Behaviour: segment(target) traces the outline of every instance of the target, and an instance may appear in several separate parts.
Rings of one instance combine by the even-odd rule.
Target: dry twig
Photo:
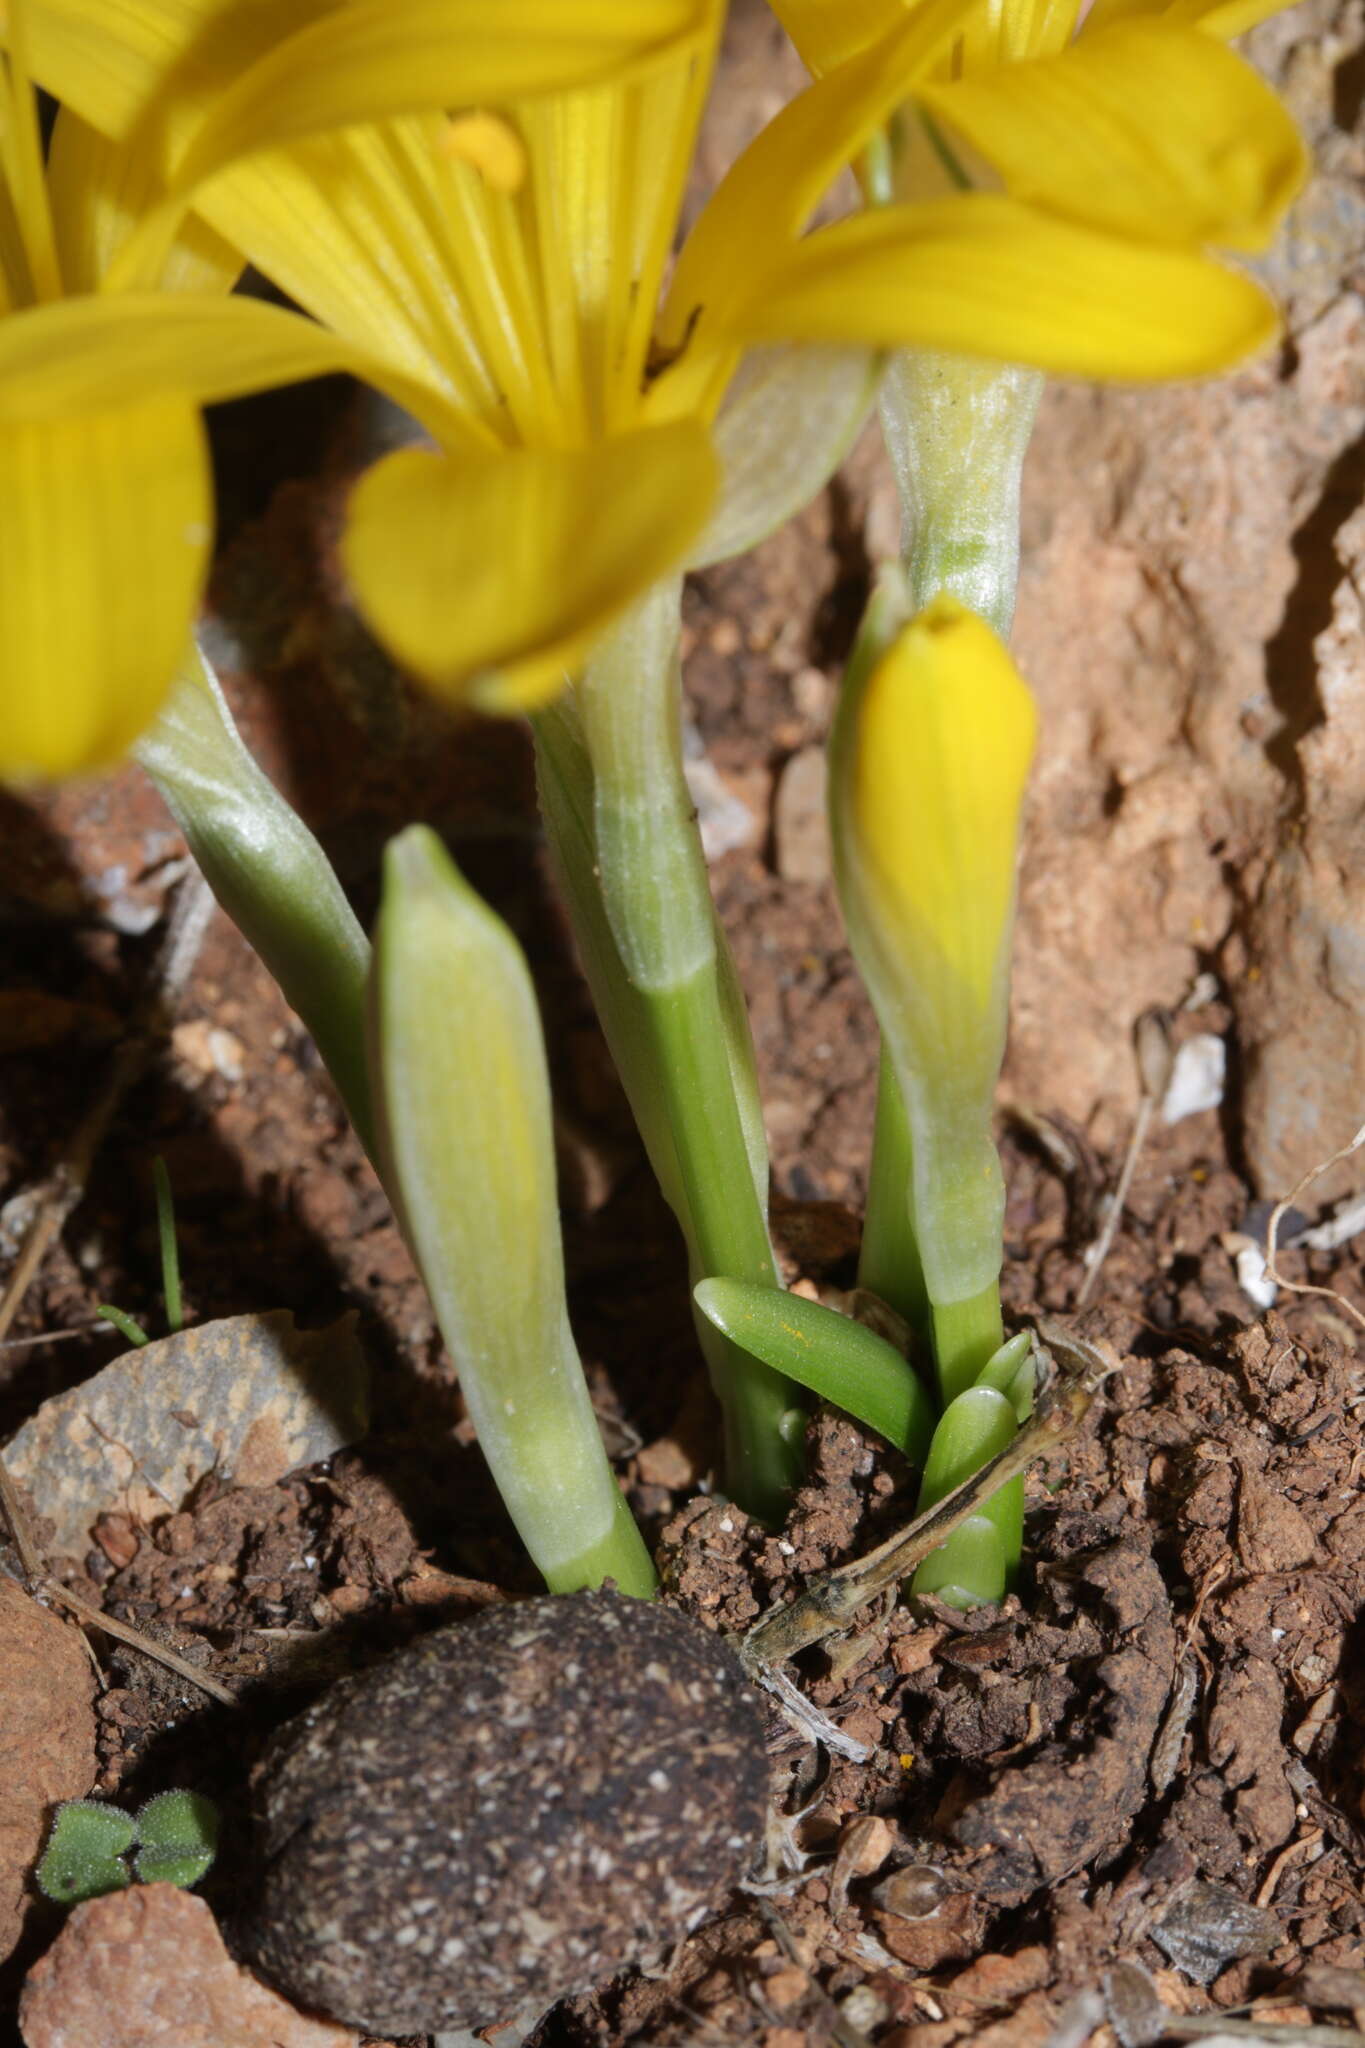
[[[1354,1154],[1365,1142],[1365,1124],[1346,1145],[1303,1175],[1290,1192],[1275,1205],[1267,1225],[1264,1277],[1267,1282],[1291,1293],[1322,1297],[1330,1300],[1345,1311],[1364,1330],[1365,1314],[1336,1290],[1328,1287],[1286,1280],[1277,1270],[1278,1232],[1285,1215],[1309,1186],[1336,1165]]]
[[[1111,1248],[1123,1214],[1137,1162],[1153,1116],[1169,1084],[1173,1061],[1168,1020],[1162,1011],[1155,1009],[1144,1012],[1138,1019],[1134,1041],[1140,1088],[1139,1106],[1118,1181],[1099,1236],[1086,1255],[1086,1267],[1074,1305],[1077,1311],[1086,1305]]]
[[[1092,1346],[1051,1321],[1040,1322],[1039,1334],[1061,1365],[1058,1380],[1011,1443],[938,1504],[862,1558],[816,1577],[791,1605],[771,1610],[747,1633],[739,1653],[749,1675],[762,1683],[768,1669],[845,1628],[861,1608],[907,1575],[990,1496],[1039,1457],[1073,1435],[1086,1415],[1100,1383],[1115,1367]]]
[[[0,1500],[29,1589],[33,1597],[54,1600],[87,1625],[96,1627],[170,1669],[223,1704],[237,1705],[234,1692],[146,1634],[93,1606],[52,1576],[32,1535],[27,1516],[13,1482],[0,1459]]]

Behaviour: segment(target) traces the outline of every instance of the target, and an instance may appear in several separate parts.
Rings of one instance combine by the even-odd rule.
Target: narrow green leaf
[[[1004,1546],[996,1523],[984,1515],[972,1516],[959,1525],[947,1542],[922,1562],[914,1575],[913,1590],[916,1595],[934,1595],[948,1605],[964,1611],[978,1605],[991,1604],[1003,1599],[1007,1586],[1008,1570]]]
[[[209,664],[197,650],[154,725],[144,734],[135,751],[174,816],[218,902],[239,927],[311,1033],[363,1144],[373,1157],[375,1146],[365,1053],[364,996],[370,953],[368,942],[319,843],[260,768],[242,741]]]
[[[934,1592],[955,1606],[971,1606],[1001,1599],[1017,1566],[1022,1543],[1023,1483],[1021,1476],[1003,1486],[916,1571],[911,1588],[916,1593]],[[952,1402],[940,1420],[928,1454],[918,1504],[920,1513],[935,1505],[1012,1441],[1018,1428],[1014,1407],[1005,1392],[978,1384]],[[995,1549],[973,1524],[986,1522],[995,1532]]]
[[[717,1328],[764,1363],[866,1423],[916,1463],[923,1463],[934,1430],[931,1399],[914,1370],[889,1343],[859,1322],[797,1295],[726,1278],[709,1278],[693,1289],[698,1307]]]
[[[159,1156],[152,1162],[157,1211],[163,1281],[163,1294],[169,1331],[174,1334],[183,1329],[183,1306],[173,1198],[169,1175],[163,1158]]]

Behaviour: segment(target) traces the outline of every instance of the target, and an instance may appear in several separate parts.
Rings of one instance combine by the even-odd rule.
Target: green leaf
[[[69,1905],[127,1887],[131,1880],[127,1866],[121,1859],[135,1839],[135,1820],[121,1808],[90,1800],[78,1800],[58,1806],[48,1844],[34,1874],[42,1894],[57,1903]]]
[[[548,1072],[535,993],[523,955],[512,934],[466,883],[433,831],[413,825],[387,846],[371,983],[371,1047],[385,1183],[431,1295],[485,1459],[517,1529],[552,1591],[569,1591],[613,1577],[623,1592],[648,1598],[656,1588],[652,1564],[610,1469],[568,1320],[557,1200]]]
[[[157,719],[137,744],[137,757],[171,810],[220,905],[237,924],[312,1034],[363,1144],[374,1157],[375,1143],[364,1031],[365,988],[370,959],[369,943],[320,844],[258,765],[241,739],[210,666],[197,647]]]
[[[967,1518],[944,1544],[923,1561],[914,1575],[912,1591],[917,1595],[932,1595],[963,1612],[977,1605],[996,1603],[1005,1596],[1008,1574],[1005,1550],[997,1524],[982,1514]]]
[[[1021,1427],[1032,1413],[1036,1377],[1031,1331],[1022,1331],[1006,1341],[990,1358],[977,1377],[976,1386],[992,1388],[1004,1394],[1014,1408],[1017,1421]]]
[[[220,1818],[215,1804],[201,1794],[179,1788],[156,1796],[141,1809],[136,1820],[139,1849],[134,1863],[141,1882],[164,1881],[189,1889],[207,1873],[216,1855]]]
[[[911,1585],[916,1594],[933,1592],[957,1607],[999,1601],[1016,1570],[1022,1544],[1023,1476],[1009,1481],[919,1566]],[[1012,1441],[1019,1425],[1009,1396],[993,1387],[978,1385],[954,1399],[942,1416],[929,1449],[918,1504],[920,1514],[938,1503]],[[976,1526],[982,1522],[996,1534],[994,1548]]]
[[[933,1410],[929,1395],[915,1372],[893,1346],[860,1323],[798,1295],[727,1278],[709,1278],[693,1289],[697,1306],[718,1329],[764,1363],[866,1423],[915,1462],[923,1463],[933,1431]]]

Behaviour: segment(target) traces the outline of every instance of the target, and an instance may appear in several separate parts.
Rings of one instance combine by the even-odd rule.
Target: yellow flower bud
[[[914,1145],[913,1212],[930,1297],[935,1303],[965,1300],[992,1283],[998,1273],[1003,1195],[989,1127],[992,1096],[1004,1047],[1019,814],[1037,729],[1032,697],[997,635],[954,599],[943,593],[897,632],[880,656],[851,676],[835,732],[830,801],[838,878],[853,949],[873,1000],[904,1096]]]

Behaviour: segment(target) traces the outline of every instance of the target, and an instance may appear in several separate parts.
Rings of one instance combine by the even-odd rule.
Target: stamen
[[[477,170],[492,190],[509,195],[519,192],[525,184],[528,166],[526,149],[517,131],[504,118],[484,110],[472,110],[450,118],[443,128],[437,145],[443,155],[469,164]]]

